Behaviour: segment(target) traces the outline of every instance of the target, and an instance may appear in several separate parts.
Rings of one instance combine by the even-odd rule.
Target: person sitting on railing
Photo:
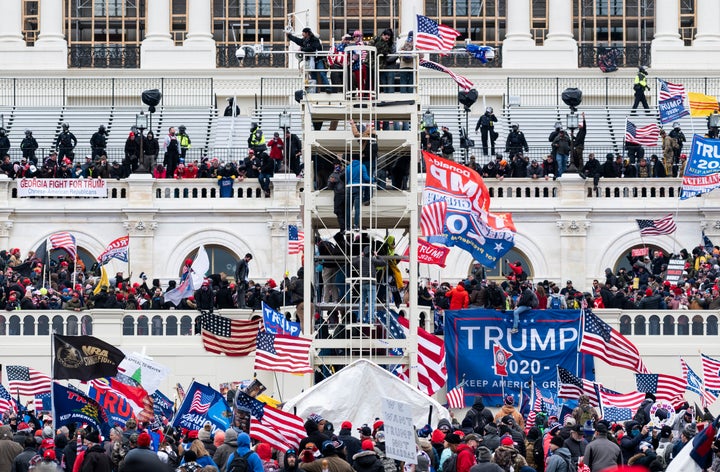
[[[298,45],[301,51],[306,54],[306,71],[311,72],[316,79],[317,83],[321,85],[326,86],[325,91],[332,94],[332,87],[329,87],[329,83],[327,75],[324,58],[311,54],[322,51],[322,45],[319,38],[313,34],[311,29],[307,27],[302,30],[302,37],[293,36],[290,31],[286,32],[287,39]]]
[[[94,165],[90,169],[89,167],[88,178],[101,178],[105,179],[109,177],[110,170],[110,166],[105,155],[103,155],[94,161]]]
[[[589,178],[593,178],[593,182],[594,188],[597,188],[598,183],[601,176],[601,166],[599,162],[595,157],[595,153],[589,153],[587,162],[581,167],[580,176],[584,179]]]
[[[468,161],[465,165],[472,170],[477,171],[475,172],[481,173],[482,171],[482,167],[476,162],[476,158],[474,155],[470,155]]]
[[[527,170],[528,177],[533,178],[531,179],[536,180],[544,176],[544,168],[540,165],[536,159],[533,159],[530,164]]]
[[[63,309],[77,312],[87,309],[80,299],[80,294],[76,291],[71,292],[71,298],[63,304]]]
[[[65,179],[72,178],[72,174],[71,163],[66,156],[60,163],[55,175],[55,178]]]
[[[660,162],[659,158],[656,154],[652,154],[650,160],[650,176],[657,178],[663,178],[667,177],[666,168],[664,164]]]
[[[153,178],[158,179],[163,179],[167,178],[167,174],[166,170],[162,164],[158,164],[153,168],[152,172]]]
[[[0,173],[8,176],[9,178],[14,179],[16,175],[15,169],[12,163],[9,155],[5,155],[2,158],[2,162],[0,165]]]
[[[516,153],[512,158],[510,166],[510,172],[509,177],[520,178],[528,178],[528,168],[529,158],[524,156],[522,153]]]
[[[553,154],[548,154],[542,164],[543,170],[543,177],[547,180],[551,179],[556,180],[558,176],[558,166],[557,162],[552,155]]]
[[[115,161],[110,168],[109,177],[111,179],[121,180],[124,176],[123,170],[121,167],[119,162]]]
[[[483,178],[496,178],[498,171],[498,166],[494,160],[489,160],[482,168],[481,174]]]
[[[636,178],[638,174],[638,168],[627,159],[625,159],[623,163],[623,169],[620,177],[627,178]],[[645,160],[642,157],[641,160]]]
[[[496,155],[496,177],[498,180],[502,180],[510,174],[510,167],[505,159],[500,155]]]

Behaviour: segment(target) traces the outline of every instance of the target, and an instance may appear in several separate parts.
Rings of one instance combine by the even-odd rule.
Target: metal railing
[[[286,68],[289,66],[288,53],[279,45],[274,46],[275,50],[264,50],[257,53],[252,46],[228,45],[220,44],[216,46],[216,66],[219,68],[226,68],[241,67],[245,68],[262,67],[267,67]]]
[[[578,44],[578,59],[579,67],[600,67],[605,61],[615,63],[616,67],[628,67],[649,66],[651,59],[651,43],[645,43],[647,44],[622,46],[599,46],[584,44]]]
[[[92,46],[90,45],[71,45],[68,49],[68,66],[71,68],[122,68],[127,69],[136,68],[140,68],[140,45],[129,45],[113,44],[111,45]]]

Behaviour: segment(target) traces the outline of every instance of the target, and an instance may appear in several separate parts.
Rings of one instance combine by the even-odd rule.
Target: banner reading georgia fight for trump
[[[563,367],[579,377],[594,381],[594,364],[591,356],[578,353],[581,330],[579,310],[533,310],[522,314],[519,332],[512,335],[512,310],[502,311],[480,309],[445,310],[445,341],[448,390],[453,388],[465,378],[465,396],[481,396],[487,399],[486,405],[502,405],[503,383],[505,395],[512,394],[517,402],[521,389],[527,393],[532,379],[537,386],[544,391],[557,391],[557,366]],[[507,376],[501,377],[495,370],[497,360],[493,349],[497,346],[507,353],[499,359]]]
[[[712,191],[716,188],[720,187],[720,140],[707,138],[694,134],[692,144],[683,175],[682,189],[680,199],[682,200]]]

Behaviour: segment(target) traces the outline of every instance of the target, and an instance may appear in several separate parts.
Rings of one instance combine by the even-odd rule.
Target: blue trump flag
[[[53,383],[53,389],[54,411],[55,426],[60,426],[75,423],[86,423],[99,431],[108,438],[110,429],[109,418],[104,410],[98,403],[74,388],[67,388],[57,383]]]
[[[673,96],[669,98],[658,102],[658,107],[661,123],[665,124],[679,119],[690,114],[690,113],[684,106],[684,101],[682,96]]]
[[[172,425],[177,428],[186,428],[192,430],[200,430],[208,421],[212,426],[212,432],[218,429],[225,430],[230,426],[231,411],[223,395],[210,387],[194,382],[193,382],[187,391],[186,395],[175,416]]]
[[[153,406],[154,412],[156,417],[164,417],[170,419],[173,415],[173,409],[174,405],[173,401],[166,396],[157,389],[151,396],[153,400]]]
[[[301,329],[300,323],[287,320],[284,315],[270,307],[262,301],[263,322],[265,330],[270,333],[275,334],[284,334],[292,336],[299,336]]]
[[[490,399],[488,403],[502,404],[502,392],[518,397],[519,391],[531,388],[531,379],[543,391],[557,391],[557,365],[589,380],[594,380],[594,363],[592,357],[578,352],[580,336],[580,310],[533,310],[523,314],[518,333],[512,335],[512,311],[503,312],[483,309],[445,310],[445,343],[448,380],[447,390],[454,388],[465,376],[465,395],[470,396],[482,396]],[[508,354],[501,357],[502,369],[508,374],[502,378],[496,374],[496,347]]]
[[[683,176],[680,198],[682,200],[697,196],[711,191],[720,186],[720,139],[705,138],[695,133]]]

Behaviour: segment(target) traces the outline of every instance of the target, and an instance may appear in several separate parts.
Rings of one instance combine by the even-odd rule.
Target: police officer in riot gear
[[[498,122],[498,118],[494,115],[494,111],[492,107],[487,107],[485,112],[479,119],[476,125],[475,131],[476,133],[480,128],[483,153],[484,157],[488,155],[488,137],[490,142],[490,151],[491,155],[495,155],[495,143],[499,135],[494,128],[494,123]]]
[[[26,128],[25,133],[25,137],[20,144],[20,148],[22,152],[24,158],[36,166],[38,162],[35,152],[39,147],[37,140],[33,137],[32,130]]]
[[[179,128],[178,136],[177,136],[179,144],[181,148],[180,162],[185,164],[185,160],[188,150],[191,146],[191,140],[186,131],[186,127],[182,124]]]
[[[10,141],[4,128],[0,128],[0,159],[4,158],[8,153],[11,146]]]
[[[525,137],[522,131],[519,130],[519,125],[516,123],[512,123],[511,128],[511,132],[509,133],[506,141],[505,152],[513,155],[524,150],[526,152],[530,151]]]
[[[56,140],[55,147],[58,151],[58,156],[57,161],[60,162],[66,157],[72,162],[74,155],[73,151],[77,144],[77,140],[73,133],[69,132],[69,123],[62,123],[62,132],[58,136]]]
[[[107,135],[107,131],[104,125],[100,125],[97,132],[93,134],[90,140],[92,151],[92,156],[93,160],[98,158],[103,155],[106,155]]]
[[[633,115],[639,104],[642,104],[647,113],[649,113],[649,106],[645,95],[645,91],[650,89],[647,82],[648,71],[641,65],[638,69],[638,73],[634,80],[633,90],[635,94],[632,109]]]

